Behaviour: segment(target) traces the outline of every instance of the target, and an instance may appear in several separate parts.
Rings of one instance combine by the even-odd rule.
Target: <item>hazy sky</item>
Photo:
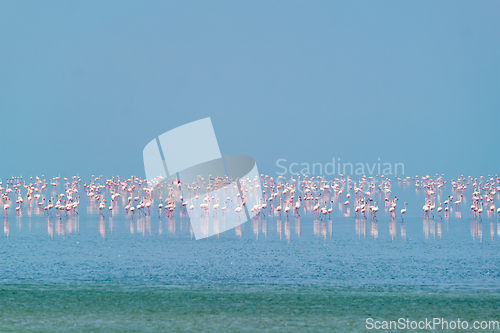
[[[461,174],[497,174],[500,170],[499,132],[500,123],[500,1],[176,1],[0,1],[0,95],[1,135],[0,177],[60,174],[144,175],[142,150],[149,141],[170,129],[207,116],[211,117],[222,153],[250,155],[256,159],[261,172],[270,173],[281,171],[275,164],[279,158],[298,163],[331,162],[333,157],[352,163],[403,162],[406,175],[443,173],[451,178]]]

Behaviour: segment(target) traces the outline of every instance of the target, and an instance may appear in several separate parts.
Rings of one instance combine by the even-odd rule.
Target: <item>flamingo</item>
[[[296,214],[298,214],[298,210],[300,209],[301,205],[301,200],[300,195],[295,205]]]
[[[263,212],[263,214],[265,214],[265,210],[267,207],[267,201],[264,201],[261,206],[261,208]]]
[[[242,206],[238,206],[235,210],[235,212],[239,213],[238,214],[238,218],[239,216],[239,215],[242,209]]]
[[[372,211],[374,216],[376,217],[376,213],[377,213],[379,209],[378,205],[378,201],[376,201],[374,206],[371,207],[371,211]]]
[[[104,198],[99,205],[98,208],[100,212],[101,216],[102,215],[102,211],[105,207],[105,203],[106,201]]]
[[[425,213],[429,214],[428,213],[430,209],[429,205],[427,201],[428,200],[425,200],[425,204],[423,206],[423,214]]]
[[[458,210],[460,204],[462,201],[462,199],[463,195],[460,195],[460,199],[454,202],[454,203],[457,207]]]
[[[42,201],[37,203],[39,207],[39,210],[44,204],[46,199],[44,198],[43,197]]]
[[[401,210],[400,212],[401,214],[402,219],[403,217],[406,212],[407,211],[406,206],[408,203],[406,202],[404,204],[404,208],[402,209]]]
[[[395,217],[395,207],[391,207],[389,210],[389,211],[392,217],[393,213]]]
[[[325,206],[323,207],[322,207],[321,211],[323,214],[323,218],[327,213],[328,212],[326,206],[326,200],[325,202],[324,200],[324,204]]]
[[[217,198],[216,202],[217,203],[213,205],[214,214],[218,213],[217,212],[218,207],[219,209],[219,198]]]
[[[51,213],[51,209],[54,207],[53,202],[53,197],[50,198],[52,199],[50,199],[47,207],[48,209],[50,215]]]
[[[287,205],[286,206],[284,209],[285,212],[287,217],[288,217],[288,213],[290,209],[290,207],[291,206]],[[287,202],[286,200],[285,203]]]
[[[160,204],[159,202],[158,209],[160,216],[161,214],[161,213],[163,206],[162,198],[160,196],[159,200]]]
[[[318,201],[315,206],[313,208],[314,211],[317,211],[318,210],[320,205]]]
[[[477,209],[479,210],[477,211],[480,217],[481,217],[481,215],[483,211],[483,204],[481,201],[481,207]]]
[[[433,212],[433,210],[434,210],[436,206],[435,203],[431,203],[429,206],[430,211]]]
[[[76,211],[76,210],[78,207],[80,200],[80,196],[78,196],[77,201],[73,203],[72,207],[75,213],[78,214]]]

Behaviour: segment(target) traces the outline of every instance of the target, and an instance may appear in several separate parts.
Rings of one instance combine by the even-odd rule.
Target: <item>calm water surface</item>
[[[145,331],[359,331],[365,329],[365,319],[396,320],[402,317],[416,320],[435,317],[471,320],[500,320],[500,257],[499,253],[500,225],[496,217],[470,218],[467,199],[459,210],[455,208],[447,215],[421,216],[425,193],[400,184],[392,189],[399,198],[398,213],[404,201],[409,203],[405,219],[389,217],[382,195],[376,192],[373,196],[380,206],[378,217],[359,217],[334,198],[332,216],[317,217],[310,211],[301,210],[301,216],[269,213],[222,234],[197,241],[191,234],[189,220],[180,212],[173,218],[161,216],[153,209],[150,216],[128,217],[119,202],[112,216],[106,211],[102,217],[94,204],[89,204],[82,197],[78,216],[48,217],[34,207],[17,215],[12,211],[4,220],[4,232],[0,247],[0,331],[83,331],[102,332]],[[454,192],[445,187],[437,195],[442,200]]]

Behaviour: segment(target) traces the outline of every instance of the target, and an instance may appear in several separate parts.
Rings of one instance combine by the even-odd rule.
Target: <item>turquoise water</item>
[[[417,321],[435,317],[451,320],[461,319],[471,323],[475,320],[497,318],[500,305],[500,294],[498,290],[442,290],[428,287],[424,288],[395,286],[387,287],[345,287],[262,285],[134,285],[101,284],[97,285],[37,284],[9,285],[2,285],[0,301],[0,329],[4,332],[32,331],[77,332],[157,332],[190,331],[237,332],[260,331],[268,332],[307,331],[313,332],[322,331],[348,332],[365,330],[365,319],[396,320],[403,318]]]
[[[402,200],[409,202],[407,216],[392,218],[382,206],[377,217],[357,217],[336,199],[332,216],[317,217],[309,210],[300,216],[268,213],[220,235],[196,241],[190,231],[189,221],[181,211],[173,219],[152,209],[151,216],[127,216],[118,202],[113,212],[100,215],[94,204],[82,200],[78,214],[48,217],[34,207],[4,217],[4,231],[0,249],[0,331],[11,332],[33,331],[118,332],[233,331],[366,331],[366,319],[391,320],[406,318],[412,320],[439,317],[449,320],[499,320],[500,316],[500,260],[499,251],[500,225],[496,216],[471,217],[465,203],[462,209],[454,208],[448,215],[422,216],[421,209],[422,194],[401,186],[393,189]],[[444,187],[441,195],[445,197],[452,192]]]

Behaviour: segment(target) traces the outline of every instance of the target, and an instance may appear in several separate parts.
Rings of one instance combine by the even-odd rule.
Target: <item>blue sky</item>
[[[444,173],[451,178],[461,174],[485,175],[498,173],[500,162],[498,146],[500,95],[500,1],[255,1],[221,2],[191,1],[181,2],[153,1],[0,1],[0,84],[1,146],[0,176],[78,174],[87,177],[94,174],[144,175],[142,149],[154,137],[180,125],[209,116],[212,120],[222,153],[250,155],[256,159],[261,172],[274,173],[281,170],[274,165],[279,158],[298,163],[331,162],[332,156],[351,163],[400,162],[405,163],[405,175]]]

